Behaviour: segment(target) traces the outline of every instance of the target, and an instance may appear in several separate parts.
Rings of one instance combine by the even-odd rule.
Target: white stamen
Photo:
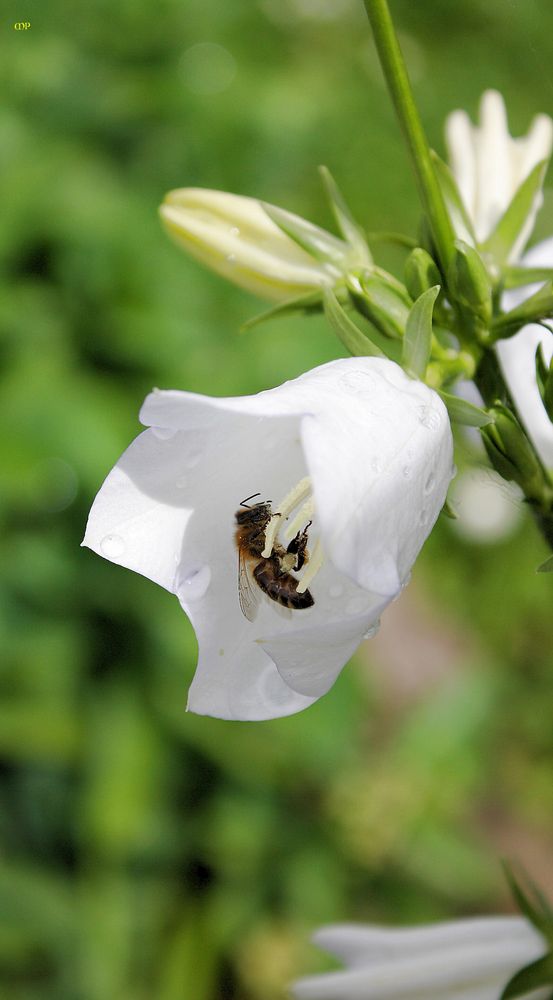
[[[313,519],[315,504],[311,496],[302,506],[294,518],[286,527],[284,534],[286,541],[290,541],[297,533],[301,529],[307,524],[307,522]]]
[[[283,518],[287,517],[294,509],[308,497],[311,492],[311,482],[309,477],[303,477],[285,497],[278,506],[276,511],[268,525],[265,532],[265,546],[262,553],[263,558],[269,558],[273,550],[277,534]]]
[[[324,560],[324,554],[320,538],[318,538],[306,569],[297,587],[297,593],[304,593],[307,589],[309,585],[321,568]]]

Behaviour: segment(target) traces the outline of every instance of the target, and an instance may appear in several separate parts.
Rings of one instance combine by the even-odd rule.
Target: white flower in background
[[[407,581],[410,569],[444,502],[452,471],[452,438],[446,411],[439,397],[392,362],[372,357],[332,361],[276,388],[246,397],[214,398],[178,391],[155,391],[145,401],[139,418],[149,428],[129,446],[105,481],[93,505],[83,543],[109,559],[141,573],[175,593],[194,626],[199,645],[199,660],[187,707],[196,712],[225,718],[258,719],[282,716],[303,709],[327,691],[364,636],[375,630],[380,614]],[[297,595],[310,591],[312,606],[287,611],[267,596],[250,574],[250,590],[239,594],[235,514],[243,499],[250,505],[271,499],[274,518],[265,530],[266,549],[254,562],[282,553],[283,567],[294,577],[295,565],[286,550],[306,529],[310,559],[300,571]]]
[[[499,1000],[502,991],[515,972],[545,954],[545,942],[526,919],[516,917],[486,917],[405,929],[391,929],[359,925],[338,925],[320,929],[314,936],[315,943],[345,964],[345,971],[332,972],[301,979],[291,988],[295,1000]],[[548,1000],[551,988],[527,993],[527,1000]]]
[[[451,491],[450,502],[458,516],[450,522],[452,530],[471,542],[484,545],[496,543],[509,537],[514,533],[522,518],[522,492],[515,483],[508,483],[490,468],[477,467],[466,469],[457,475]]]
[[[272,220],[260,201],[255,199],[213,190],[185,188],[169,192],[160,208],[161,218],[168,232],[178,244],[199,261],[227,279],[255,294],[274,302],[283,302],[320,289],[334,286],[349,265],[364,266],[371,262],[360,241],[355,250],[346,242],[293,214],[274,209],[284,221],[302,232],[316,253],[314,257],[292,239]]]
[[[536,380],[535,357],[537,346],[541,343],[546,363],[550,362],[553,352],[553,333],[540,324],[528,324],[512,337],[497,342],[496,348],[503,374],[521,420],[539,456],[546,467],[553,469],[553,427],[542,401]],[[553,267],[553,239],[549,239],[532,248],[524,257],[523,264],[529,267]],[[506,310],[513,308],[538,290],[539,284],[508,291],[503,298],[503,305]]]
[[[473,125],[466,111],[458,110],[450,114],[446,121],[446,137],[451,167],[479,243],[485,241],[511,202],[518,188],[538,163],[549,158],[553,145],[553,120],[543,113],[535,117],[526,136],[514,139],[509,133],[505,105],[502,97],[497,91],[489,90],[483,94],[480,106],[480,125]],[[513,261],[517,259],[532,231],[536,215],[543,201],[542,190],[538,190],[525,223],[510,251],[509,259]],[[468,238],[465,230],[458,234],[464,239]]]

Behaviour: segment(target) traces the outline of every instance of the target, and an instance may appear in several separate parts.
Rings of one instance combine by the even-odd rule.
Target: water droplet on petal
[[[329,589],[329,595],[334,598],[338,598],[338,597],[342,596],[343,592],[344,592],[344,588],[342,584],[336,583],[338,584],[332,584]]]
[[[352,391],[356,393],[370,390],[374,383],[373,376],[369,373],[362,370],[353,370],[341,376],[339,381],[341,386],[347,390]]]
[[[411,473],[411,470],[409,466],[404,466],[402,472],[404,478],[409,478]]]
[[[430,473],[426,481],[424,488],[425,493],[428,494],[432,492],[434,488],[435,484],[435,477],[433,473]]]
[[[123,555],[125,548],[125,543],[122,537],[114,534],[107,534],[102,540],[100,544],[101,553],[108,559],[118,559]]]
[[[419,519],[421,526],[425,526],[428,522],[429,518],[429,514],[428,510],[424,509],[423,509],[420,514]]]
[[[372,470],[376,473],[380,473],[382,468],[381,465],[380,461],[377,457],[373,457],[371,461],[371,466]]]
[[[430,406],[424,405],[419,408],[419,418],[422,425],[433,431],[437,431],[441,424],[441,414]]]
[[[378,633],[381,623],[379,619],[369,627],[363,634],[363,639],[370,639],[374,637]]]
[[[235,237],[239,237],[240,235],[240,229],[236,226],[232,226],[230,230],[230,234]]]
[[[168,440],[172,438],[176,434],[176,430],[171,428],[163,427],[150,427],[151,430],[155,437],[161,440]]]
[[[209,586],[211,578],[211,571],[209,566],[205,565],[200,567],[194,568],[180,575],[176,589],[177,596],[181,604],[185,604],[199,599],[204,596]]]

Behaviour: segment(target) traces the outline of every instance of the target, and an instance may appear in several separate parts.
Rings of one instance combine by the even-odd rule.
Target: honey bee
[[[302,531],[297,533],[286,548],[276,542],[269,557],[263,557],[262,553],[265,546],[265,532],[272,516],[271,501],[259,502],[249,507],[247,502],[260,494],[255,494],[242,501],[235,517],[237,525],[235,537],[239,556],[238,587],[240,607],[245,617],[251,622],[256,618],[259,601],[259,594],[255,586],[279,605],[294,610],[300,610],[313,606],[314,600],[310,592],[297,593],[298,580],[291,574],[291,570],[299,571],[308,562],[307,541],[311,520]]]

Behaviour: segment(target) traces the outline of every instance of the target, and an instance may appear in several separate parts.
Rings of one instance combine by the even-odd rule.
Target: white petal
[[[378,925],[346,924],[331,925],[320,929],[312,936],[316,945],[341,960],[349,967],[368,965],[377,959],[414,955],[422,955],[444,948],[463,947],[472,943],[487,944],[514,940],[527,942],[530,947],[541,940],[524,917],[498,916],[465,919],[405,928],[386,928]]]
[[[553,355],[553,334],[538,324],[528,324],[513,337],[498,342],[496,348],[501,367],[518,412],[529,436],[546,467],[553,468],[553,426],[544,408],[536,381],[535,368],[535,354],[537,346],[541,342],[547,364]],[[549,239],[531,249],[526,255],[523,262],[527,267],[553,267],[553,239]],[[512,308],[538,289],[538,284],[506,293],[503,304],[506,309]]]
[[[482,938],[475,936],[475,925],[457,939],[449,927],[444,936],[436,935],[434,947],[425,942],[420,950],[414,946],[402,951],[382,953],[362,964],[358,961],[352,970],[300,980],[294,987],[294,996],[300,1000],[428,1000],[454,1000],[496,1000],[502,988],[516,970],[544,954],[544,940],[523,922],[514,921],[499,938],[494,929]]]
[[[515,189],[510,143],[505,105],[502,96],[496,91],[491,90],[484,93],[480,107],[481,126],[478,132],[476,169],[477,175],[477,190],[474,223],[477,237],[481,242],[490,233],[508,205]]]
[[[445,127],[449,158],[454,175],[465,206],[470,217],[474,218],[476,199],[476,170],[474,140],[474,130],[467,112],[460,110],[452,112],[447,118]]]

